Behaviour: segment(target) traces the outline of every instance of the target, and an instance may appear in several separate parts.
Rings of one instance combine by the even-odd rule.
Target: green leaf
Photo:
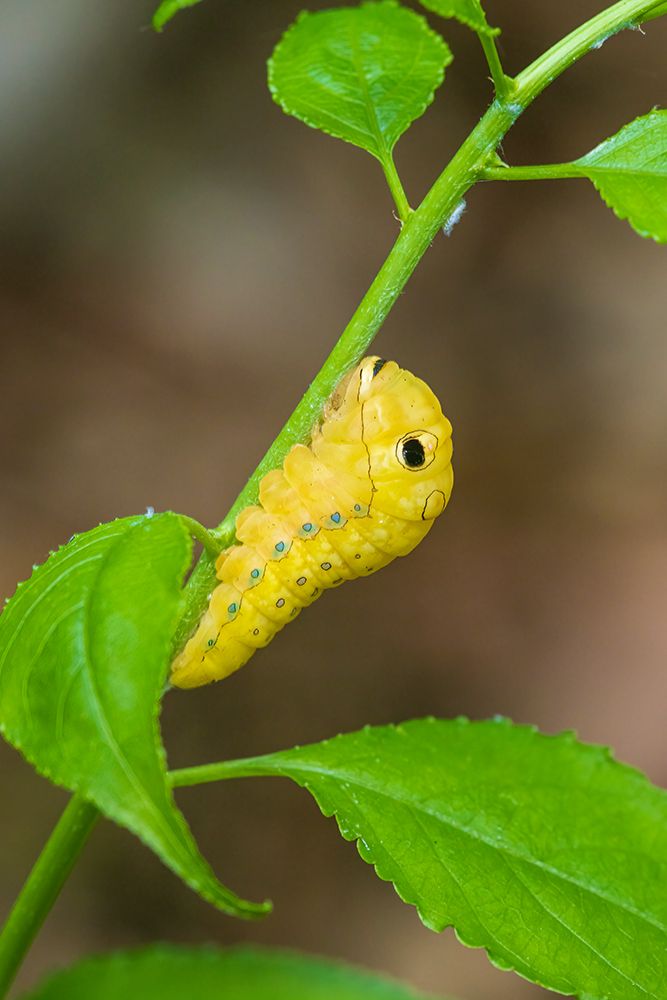
[[[441,37],[430,28],[423,17],[389,0],[352,7],[301,14],[279,42],[269,62],[269,87],[274,98],[284,111],[309,125],[364,149],[386,164],[398,139],[432,102],[435,90],[443,81],[445,68],[452,60],[452,54]]]
[[[615,135],[575,162],[592,182],[606,203],[620,219],[627,220],[641,236],[650,237],[660,243],[667,243],[667,111],[656,110],[626,125]]]
[[[480,0],[419,0],[423,7],[445,18],[454,18],[479,34],[484,34],[490,36],[498,35],[500,30],[489,25]]]
[[[425,996],[397,983],[345,965],[294,953],[246,948],[222,950],[210,948],[179,948],[162,944],[140,951],[122,953],[86,960],[72,969],[57,973],[22,1000],[118,1000],[122,997],[134,997],[146,1000],[220,1000],[227,997],[231,1000],[428,1000]]]
[[[212,904],[235,914],[252,915],[262,909],[242,901],[220,885],[199,852],[182,814],[176,808],[166,778],[166,762],[159,731],[159,703],[167,675],[171,639],[181,610],[181,584],[191,557],[191,541],[178,515],[166,514],[120,519],[75,537],[21,584],[0,618],[0,732],[45,776],[91,801],[105,814],[137,835],[182,879]]]
[[[152,19],[152,26],[157,31],[161,31],[168,22],[180,11],[198,4],[201,0],[163,0],[155,12]]]
[[[606,749],[579,743],[571,733],[550,737],[503,720],[483,722],[421,720],[396,727],[369,728],[319,744],[240,762],[238,774],[283,774],[310,791],[326,816],[336,816],[344,838],[358,841],[359,852],[381,878],[392,882],[403,900],[416,906],[426,927],[439,931],[452,924],[465,945],[486,948],[492,961],[550,989],[595,1000],[665,1000],[667,996],[667,795],[637,772],[616,762]]]

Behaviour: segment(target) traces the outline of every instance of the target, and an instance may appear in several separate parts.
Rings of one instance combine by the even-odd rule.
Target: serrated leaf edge
[[[445,80],[445,70],[453,63],[454,56],[446,41],[432,28],[425,17],[410,8],[405,7],[396,0],[365,0],[356,7],[342,8],[332,8],[315,11],[302,10],[288,27],[280,38],[267,62],[267,85],[273,100],[285,114],[296,119],[310,128],[363,150],[379,161],[383,162],[382,154],[348,139],[343,138],[331,130],[316,123],[305,115],[295,114],[279,94],[279,88],[275,82],[275,60],[281,49],[288,40],[290,35],[304,21],[324,13],[330,13],[337,10],[355,10],[367,7],[390,6],[408,11],[416,18],[422,22],[429,35],[440,44],[444,61],[439,71],[437,81],[424,102],[418,105],[419,110],[412,118],[404,130],[387,150],[387,155],[390,156],[397,143],[413,123],[422,116],[434,101],[436,92]]]
[[[639,124],[667,115],[666,110],[655,107],[645,115],[639,116],[621,127],[617,132],[602,141],[586,154],[574,161],[576,165],[582,167],[586,177],[592,184],[604,203],[619,220],[627,222],[635,232],[643,238],[651,239],[658,245],[667,245],[667,236],[663,238],[648,230],[643,229],[635,223],[629,213],[616,206],[606,192],[607,175],[625,174],[636,177],[645,174],[653,179],[654,175],[642,170],[627,170],[622,168],[610,167],[598,164],[594,158],[604,153],[606,147],[612,143],[625,131]]]
[[[658,245],[663,245],[667,244],[667,234],[664,238],[649,231],[642,228],[634,222],[630,214],[614,204],[604,189],[604,185],[597,181],[592,177],[587,177],[592,184],[604,203],[613,213],[619,220],[627,222],[634,231],[643,238],[650,239]]]
[[[374,860],[374,853],[370,848],[366,851],[362,835],[349,828],[339,813],[339,809],[327,804],[322,796],[316,793],[308,782],[295,781],[310,793],[324,817],[335,819],[342,837],[349,842],[355,842],[359,855],[363,861],[371,866],[380,880],[391,884],[401,901],[414,907],[421,921],[427,929],[440,933],[451,927],[459,941],[466,947],[484,950],[492,964],[502,971],[511,971],[530,982],[551,990],[555,989],[568,995],[578,995],[581,1000],[610,1000],[607,996],[577,993],[576,986],[563,980],[557,987],[553,982],[547,983],[527,965],[521,966],[521,960],[515,964],[509,962],[488,944],[474,939],[474,935],[464,936],[452,920],[445,919],[441,922],[430,919],[416,901],[410,898],[410,892],[383,871],[382,862]],[[515,724],[503,716],[480,722],[474,721],[462,716],[452,721],[462,726],[488,725],[493,724],[532,733],[542,740],[580,746],[593,755],[653,787],[645,774],[638,769],[617,760],[611,748],[607,746],[580,741],[574,731],[567,730],[554,734],[541,733],[537,726],[529,724]],[[651,925],[662,931],[667,929],[633,908],[629,908],[615,900],[595,892],[583,883],[574,883],[608,902],[644,919]],[[366,726],[362,731],[375,729],[399,732],[412,725],[423,722],[436,723],[441,720],[431,717],[399,724],[379,727]],[[285,770],[277,769],[284,777],[296,780],[288,770],[295,765],[287,764]],[[316,746],[323,746],[345,738],[346,734],[341,734]],[[280,755],[268,755],[257,760],[267,760]],[[355,778],[348,776],[349,784],[355,784]],[[371,788],[375,792],[382,794],[381,788]],[[556,870],[549,869],[554,874],[565,877]],[[462,828],[456,828],[464,833],[469,832]]]

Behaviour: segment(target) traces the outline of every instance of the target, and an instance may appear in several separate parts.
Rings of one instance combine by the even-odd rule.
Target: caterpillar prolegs
[[[270,472],[260,482],[259,505],[246,508],[235,521],[238,543],[221,553],[215,565],[219,581],[196,631],[172,665],[172,684],[186,689],[226,677],[247,662],[257,648],[267,645],[275,634],[325,590],[377,570],[411,551],[425,536],[449,500],[453,484],[451,426],[432,390],[421,380],[392,362],[369,356],[344,378],[328,402],[309,446],[294,445],[280,469]]]

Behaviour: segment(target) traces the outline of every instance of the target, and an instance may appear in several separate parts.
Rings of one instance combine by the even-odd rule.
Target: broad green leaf
[[[283,774],[309,790],[326,816],[335,815],[344,838],[358,841],[359,852],[383,880],[392,881],[402,900],[416,906],[426,927],[439,931],[452,924],[465,945],[486,948],[492,961],[550,989],[592,1000],[665,1000],[667,996],[667,793],[651,785],[643,775],[615,761],[606,749],[579,743],[571,733],[550,737],[503,720],[483,722],[421,720],[394,727],[369,728],[322,743],[241,762],[240,774]]]
[[[657,110],[626,125],[615,135],[575,162],[592,182],[606,203],[618,217],[628,221],[641,236],[650,237],[660,243],[667,243],[667,111]]]
[[[279,42],[269,62],[269,87],[274,98],[284,111],[311,126],[367,150],[384,164],[390,159],[393,147],[412,122],[424,112],[444,78],[444,70],[453,57],[440,36],[431,29],[423,17],[391,0],[351,7],[301,14]]]
[[[187,531],[176,514],[119,519],[74,537],[19,587],[0,618],[0,731],[44,776],[92,801],[102,812],[140,837],[174,872],[211,903],[234,914],[253,915],[259,908],[241,901],[218,882],[199,852],[182,814],[176,808],[166,778],[166,762],[159,731],[159,702],[166,681],[171,640],[181,607],[181,584],[192,554]]]
[[[168,22],[180,11],[198,4],[201,0],[163,0],[155,12],[152,19],[152,26],[157,31],[161,31]]]
[[[307,1000],[428,1000],[425,996],[397,983],[342,964],[288,952],[243,948],[221,950],[210,948],[180,948],[159,944],[142,951],[119,953],[87,960],[69,970],[57,973],[22,1000],[120,1000],[132,997],[142,1000]]]
[[[491,27],[488,22],[480,0],[420,0],[421,4],[427,9],[445,18],[453,18],[459,21],[479,34],[496,35],[500,33],[500,29]]]

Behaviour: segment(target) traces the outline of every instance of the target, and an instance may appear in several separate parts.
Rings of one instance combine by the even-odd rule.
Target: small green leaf
[[[667,1000],[667,794],[637,772],[616,762],[606,749],[579,743],[571,733],[548,738],[530,728],[499,721],[484,722],[422,720],[395,727],[370,728],[322,743],[241,762],[240,774],[284,774],[312,793],[326,817],[335,815],[344,838],[358,841],[359,852],[382,879],[393,882],[401,899],[416,906],[426,927],[439,931],[452,924],[465,945],[485,948],[492,961],[550,989],[595,1000]]]
[[[654,111],[623,127],[618,133],[575,162],[592,182],[606,203],[620,219],[627,220],[641,236],[650,237],[660,243],[667,243],[667,111]]]
[[[198,4],[202,0],[163,0],[155,12],[152,19],[152,26],[157,31],[161,31],[168,22],[180,11]]]
[[[158,945],[141,951],[119,953],[86,960],[73,968],[53,975],[21,1000],[118,1000],[122,997],[134,997],[138,1000],[266,1000],[428,1000],[425,996],[395,982],[342,964],[288,952],[243,948],[220,950],[209,947],[188,949],[165,945]]]
[[[279,42],[269,62],[269,87],[274,98],[284,111],[309,125],[364,149],[386,164],[398,139],[432,102],[435,90],[443,81],[445,68],[452,60],[451,52],[439,35],[430,28],[423,17],[390,0],[353,7],[301,14]]]
[[[75,537],[21,584],[0,618],[0,731],[43,775],[90,800],[106,815],[135,833],[182,879],[215,906],[235,914],[252,915],[262,909],[242,901],[220,885],[199,852],[182,814],[176,808],[166,778],[166,762],[159,731],[159,703],[167,675],[171,639],[181,610],[183,577],[191,559],[191,542],[179,516],[170,513],[117,520]]]
[[[489,25],[480,0],[419,0],[423,7],[445,18],[454,18],[479,34],[484,34],[490,36],[498,35],[500,30]]]

